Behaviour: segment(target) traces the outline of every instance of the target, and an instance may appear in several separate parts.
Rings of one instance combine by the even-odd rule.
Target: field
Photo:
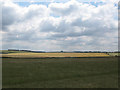
[[[89,58],[85,57],[87,58],[40,58],[29,58],[23,59],[25,58],[3,58],[3,68],[2,66],[3,73],[2,71],[3,77],[2,75],[3,81],[3,88],[117,88],[118,86],[118,58],[116,57],[110,57],[102,58],[104,57],[98,58]]]
[[[27,58],[34,58],[47,57],[109,57],[109,55],[105,53],[11,53],[7,54],[2,54],[2,57],[14,57]]]
[[[108,53],[108,55],[113,56],[120,56],[120,53]]]
[[[25,51],[14,51],[10,50],[12,51],[4,50],[0,50],[0,53],[4,54],[13,53],[25,53],[27,52]],[[31,53],[32,52],[28,52],[26,53]]]

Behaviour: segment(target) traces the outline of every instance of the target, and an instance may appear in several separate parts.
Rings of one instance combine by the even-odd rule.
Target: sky
[[[95,0],[92,0],[92,2],[85,2],[78,0],[68,0],[62,1],[64,0],[58,1],[52,0],[51,2],[45,1],[38,2],[36,1],[24,1],[20,2],[12,0],[6,0],[2,2],[2,27],[0,32],[2,35],[0,36],[0,40],[2,40],[2,49],[21,49],[49,51],[61,51],[59,50],[68,51],[114,51],[118,50],[118,5],[117,7],[118,0],[112,1],[114,0],[100,0],[100,2],[96,2]]]

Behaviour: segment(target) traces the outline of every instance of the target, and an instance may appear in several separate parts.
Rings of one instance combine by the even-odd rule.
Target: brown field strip
[[[9,54],[2,54],[2,57],[14,57],[18,58],[16,57],[23,58],[34,58],[37,57],[35,58],[48,57],[108,57],[110,56],[105,53],[11,53]]]

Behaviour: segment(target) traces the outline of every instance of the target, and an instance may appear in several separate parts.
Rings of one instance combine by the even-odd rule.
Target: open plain
[[[13,57],[26,58],[35,58],[48,57],[109,57],[109,55],[105,53],[11,53],[7,54],[2,54],[2,57]]]

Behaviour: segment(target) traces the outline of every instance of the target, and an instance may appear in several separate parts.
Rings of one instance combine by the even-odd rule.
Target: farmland
[[[2,64],[2,68],[3,72],[2,73],[2,82],[3,88],[117,88],[118,86],[118,57],[113,57],[117,55],[114,53],[62,53],[37,53],[21,51],[9,51],[5,50],[1,55],[3,57]]]
[[[0,53],[4,54],[13,53],[25,53],[27,52],[25,51],[14,51],[10,50],[12,51],[6,50],[0,50]],[[28,52],[26,53],[31,53],[32,52]]]
[[[7,54],[2,54],[2,57],[14,57],[27,58],[34,58],[47,57],[109,57],[109,55],[105,53],[11,53]]]
[[[118,86],[118,58],[116,57],[110,57],[102,58],[104,57],[98,58],[84,58],[80,57],[82,58],[33,58],[3,58],[3,77],[2,75],[3,81],[3,88],[117,88]]]
[[[108,53],[109,56],[120,56],[120,53]]]

